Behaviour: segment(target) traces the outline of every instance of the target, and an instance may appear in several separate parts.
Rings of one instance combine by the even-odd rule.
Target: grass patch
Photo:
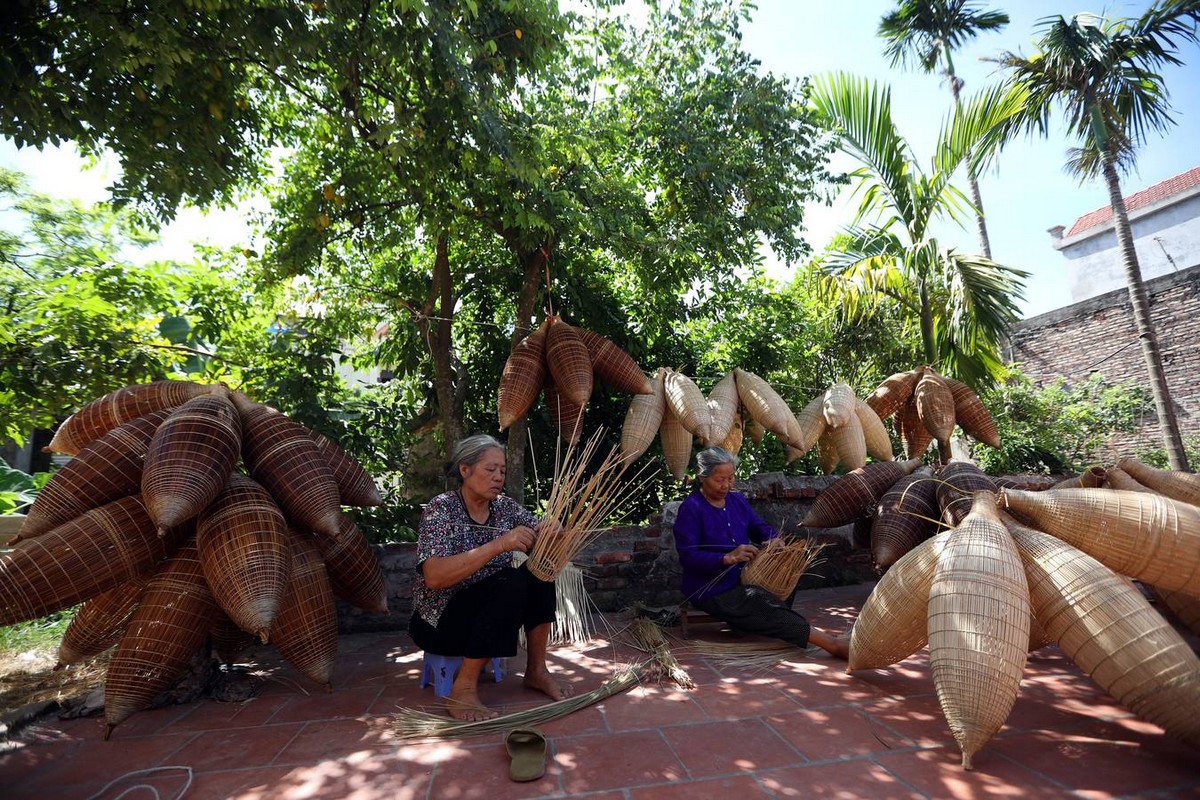
[[[66,628],[76,611],[72,608],[39,619],[0,628],[0,710],[16,709],[29,703],[51,699],[61,701],[84,694],[102,684],[107,657],[55,671],[58,645]]]

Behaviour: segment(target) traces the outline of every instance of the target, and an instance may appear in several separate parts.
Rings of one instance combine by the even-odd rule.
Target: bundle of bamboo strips
[[[786,540],[782,536],[769,539],[741,572],[741,583],[759,586],[784,601],[791,596],[800,578],[813,566],[819,562],[818,556],[829,543],[806,538]]]

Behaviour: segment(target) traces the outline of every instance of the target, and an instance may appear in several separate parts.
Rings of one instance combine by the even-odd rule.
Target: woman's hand
[[[748,562],[754,559],[758,552],[758,548],[754,545],[750,544],[745,544],[737,547],[723,556],[723,563],[727,565],[731,565]]]
[[[536,537],[534,532],[531,528],[522,525],[517,526],[500,536],[498,540],[502,548],[502,552],[506,552],[519,550],[528,553],[532,547]]]

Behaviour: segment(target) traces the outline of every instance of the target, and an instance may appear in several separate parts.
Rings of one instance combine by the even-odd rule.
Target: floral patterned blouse
[[[494,574],[512,565],[512,552],[503,552],[493,558],[476,572],[454,586],[443,589],[432,589],[425,584],[421,566],[428,558],[453,556],[481,546],[519,525],[533,528],[537,523],[537,518],[513,499],[502,495],[490,503],[488,520],[481,525],[471,518],[458,492],[447,492],[434,497],[425,508],[419,525],[418,540],[417,581],[414,588],[414,609],[427,622],[435,628],[452,595],[459,590]]]

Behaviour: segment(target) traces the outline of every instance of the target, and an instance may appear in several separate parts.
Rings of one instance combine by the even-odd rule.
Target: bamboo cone
[[[1116,465],[1140,483],[1172,499],[1194,505],[1200,505],[1200,475],[1180,471],[1159,469],[1143,464],[1135,459],[1126,457],[1119,460]]]
[[[388,614],[386,581],[374,549],[351,517],[343,513],[341,521],[341,533],[337,540],[333,540],[328,537],[316,537],[315,543],[324,561],[332,590],[336,596],[366,611],[379,614]]]
[[[997,489],[995,482],[974,464],[966,461],[951,461],[937,471],[937,496],[942,518],[950,527],[957,526],[973,509],[975,494],[980,491],[995,493]]]
[[[911,399],[897,414],[898,431],[904,443],[906,458],[920,458],[927,450],[932,438],[922,422],[915,401]]]
[[[827,426],[823,412],[824,402],[824,395],[818,395],[809,402],[795,418],[800,434],[799,438],[790,442],[791,446],[802,453],[809,451],[815,445]]]
[[[746,431],[756,446],[761,444],[765,434],[765,429],[761,423],[751,416],[746,425]]]
[[[833,429],[827,428],[818,439],[818,458],[822,471],[826,474],[831,474],[837,469],[840,459],[837,444],[833,438]]]
[[[591,357],[576,328],[557,317],[550,317],[546,342],[546,360],[549,374],[561,394],[579,407],[586,406],[593,389],[593,375]]]
[[[664,457],[669,472],[676,481],[682,481],[686,474],[691,457],[693,441],[693,434],[689,431],[679,422],[670,406],[666,404],[659,432]]]
[[[740,368],[735,368],[734,373],[738,394],[742,405],[750,417],[782,439],[787,440],[787,419],[792,414],[787,404],[773,388],[763,379],[757,375]]]
[[[996,449],[1002,447],[997,427],[986,407],[972,389],[963,383],[951,378],[942,376],[942,380],[949,388],[954,399],[954,408],[956,421],[963,431],[977,440]]]
[[[950,441],[955,425],[955,407],[953,394],[940,375],[931,369],[925,367],[913,393],[920,422],[939,445],[939,458],[944,464],[951,457]]]
[[[1004,488],[1001,492],[1002,504],[1036,527],[1078,548],[1116,572],[1164,589],[1200,596],[1200,508],[1151,493],[1097,489],[1052,489],[1037,493]]]
[[[710,417],[710,432],[713,442],[722,442],[729,436],[736,417],[738,417],[739,401],[734,374],[730,372],[714,385],[708,396],[706,403],[709,409]]]
[[[665,402],[664,378],[666,370],[660,366],[651,382],[653,393],[648,395],[637,395],[632,399],[622,427],[621,444],[622,457],[627,465],[639,458],[650,447],[662,424]]]
[[[55,669],[96,657],[115,645],[121,637],[151,575],[147,573],[91,598],[84,602],[69,623],[58,648],[58,662]]]
[[[699,388],[690,377],[669,369],[664,376],[664,387],[667,404],[677,421],[690,433],[704,442],[712,441],[711,416],[707,402]]]
[[[1154,490],[1138,482],[1122,469],[1118,467],[1113,467],[1105,470],[1105,478],[1103,486],[1110,489],[1153,493]]]
[[[826,423],[830,428],[837,429],[857,419],[855,412],[857,398],[852,388],[844,382],[839,382],[830,386],[824,395],[823,412]]]
[[[1177,617],[1182,624],[1195,634],[1200,635],[1200,597],[1185,594],[1161,589],[1157,587],[1150,587],[1156,598]]]
[[[589,354],[593,368],[594,376],[613,387],[632,394],[652,394],[653,388],[641,368],[627,352],[603,336],[587,329],[577,328],[578,333]]]
[[[851,470],[863,467],[866,463],[867,450],[862,428],[856,415],[852,413],[842,425],[827,429],[831,440],[837,451],[840,462],[846,469]]]
[[[308,429],[308,434],[316,443],[319,451],[329,464],[338,491],[341,504],[353,506],[379,506],[384,503],[373,478],[358,461],[347,454],[334,442],[318,432]]]
[[[272,643],[283,657],[300,672],[325,688],[326,692],[332,691],[331,680],[337,652],[337,618],[334,599],[324,564],[314,542],[310,538],[294,532],[290,538],[292,556],[291,579],[272,628]]]
[[[146,384],[133,385],[108,393],[84,406],[60,425],[46,450],[74,456],[84,447],[109,431],[128,421],[162,409],[171,409],[197,396],[214,393],[227,393],[228,389],[221,384],[203,385],[187,381],[159,381]]]
[[[881,497],[893,484],[920,467],[919,458],[901,462],[877,462],[858,468],[843,475],[819,494],[806,516],[800,524],[805,527],[825,528],[842,526],[873,514]]]
[[[929,594],[928,629],[931,669],[940,704],[963,755],[962,767],[972,769],[972,756],[1002,727],[1015,702],[1030,642],[1030,593],[1019,554],[999,517],[993,493],[978,492],[971,512],[949,538],[940,555]]]
[[[1106,470],[1098,464],[1089,468],[1080,474],[1060,481],[1049,488],[1055,489],[1064,488],[1095,488],[1103,485],[1106,480]]]
[[[497,402],[500,429],[504,430],[526,415],[533,405],[545,381],[547,371],[545,351],[549,317],[542,324],[514,346],[506,362],[499,382]]]
[[[863,401],[856,398],[855,405],[855,413],[862,428],[865,446],[869,455],[879,461],[891,461],[893,457],[891,440],[879,416]]]
[[[893,374],[886,378],[872,393],[865,401],[876,413],[880,419],[886,419],[900,410],[908,401],[912,394],[920,375],[919,370],[912,370]]]
[[[1019,548],[1029,578],[1030,596],[1037,617],[1065,654],[1115,698],[1141,718],[1162,727],[1169,734],[1200,747],[1200,660],[1178,633],[1149,604],[1139,591],[1087,554],[1063,542],[1009,520],[1008,527]]]
[[[732,454],[737,455],[741,448],[743,443],[744,434],[743,429],[743,422],[740,414],[737,414],[728,434],[725,439],[721,442],[720,446],[728,452]]]
[[[895,482],[880,498],[872,524],[870,537],[872,557],[877,569],[885,572],[903,556],[938,531],[939,510],[936,495],[936,484],[928,467],[923,467],[914,473]]]

